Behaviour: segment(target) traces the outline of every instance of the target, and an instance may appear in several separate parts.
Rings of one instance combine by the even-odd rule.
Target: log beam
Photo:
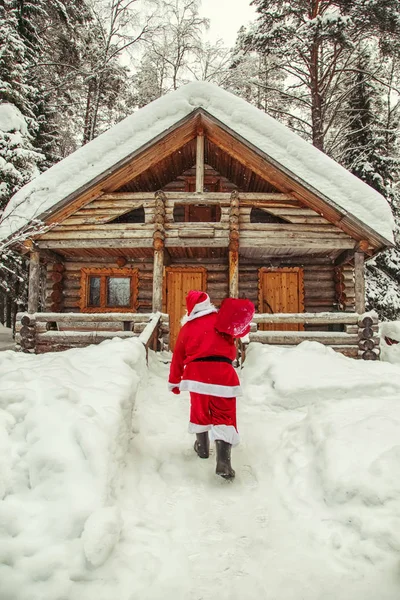
[[[365,311],[365,285],[364,262],[364,253],[359,251],[354,254],[355,274],[355,309],[358,314],[363,314]]]
[[[229,296],[233,298],[237,298],[239,294],[239,227],[240,209],[239,196],[237,192],[233,191],[231,195],[231,201],[229,215]]]
[[[196,193],[203,193],[204,189],[204,134],[202,130],[197,134],[196,159]]]
[[[39,304],[40,284],[40,254],[38,250],[31,250],[30,254],[29,275],[28,307],[28,313],[34,313],[38,311]]]
[[[165,195],[162,191],[158,191],[155,196],[156,201],[155,206],[155,229],[153,235],[154,261],[153,266],[153,282],[152,305],[153,312],[162,311],[163,293],[164,250],[165,246]]]

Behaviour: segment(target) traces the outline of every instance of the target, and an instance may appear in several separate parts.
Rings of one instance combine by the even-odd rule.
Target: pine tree
[[[372,62],[369,49],[360,51],[357,70],[354,75],[354,83],[348,98],[345,114],[348,122],[342,157],[343,163],[350,171],[386,197],[391,206],[396,222],[395,238],[399,241],[400,225],[400,195],[396,189],[396,185],[400,177],[400,155],[397,134],[400,123],[399,104],[393,105],[392,87],[394,74],[393,62],[389,61],[386,65],[388,87],[386,89],[371,78]],[[384,251],[372,260],[368,261],[366,267],[367,307],[376,309],[382,318],[395,319],[400,318],[400,249],[397,244],[394,248]],[[384,74],[382,67],[379,71]]]
[[[37,124],[34,115],[31,99],[34,90],[28,82],[27,70],[29,65],[27,48],[18,30],[18,13],[15,2],[8,0],[3,0],[3,6],[0,6],[0,45],[3,50],[0,54],[0,202],[0,209],[3,208],[13,194],[37,173],[44,158],[42,154],[36,151],[32,143],[37,129]]]
[[[395,49],[400,32],[400,5],[397,0],[319,0],[252,0],[259,15],[255,31],[248,38],[253,47],[268,56],[272,54],[278,59],[281,70],[288,76],[287,92],[298,107],[303,123],[309,122],[311,142],[321,150],[326,150],[326,138],[338,115],[349,88],[348,77],[357,56],[357,44],[367,37],[378,40],[381,47],[385,52]]]

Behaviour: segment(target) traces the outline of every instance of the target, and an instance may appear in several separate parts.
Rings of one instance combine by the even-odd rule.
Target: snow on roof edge
[[[274,165],[277,169],[282,171],[287,174],[290,178],[294,179],[302,186],[319,197],[327,204],[338,211],[345,216],[349,216],[354,221],[361,225],[364,229],[369,230],[377,234],[377,231],[364,222],[362,221],[353,214],[343,207],[337,204],[331,199],[327,197],[319,190],[318,190],[306,181],[304,181],[301,177],[290,171],[283,165],[279,163],[265,152],[261,150],[250,142],[243,138],[242,137],[242,142],[249,146],[258,154],[263,156],[267,161]],[[391,246],[395,245],[394,239],[389,239],[381,234],[378,234],[380,238]],[[334,162],[334,164],[339,166],[354,177],[356,176],[353,175],[333,159],[324,154],[326,158]],[[356,177],[356,179],[374,191],[372,187]],[[388,204],[391,213],[390,207],[385,198],[379,192],[375,192]],[[220,124],[225,125],[221,121]],[[237,137],[237,132],[234,132]],[[204,112],[208,112],[203,109]]]
[[[0,239],[8,236],[22,227],[30,220],[50,211],[82,188],[87,187],[104,174],[151,142],[197,109],[203,109],[255,147],[306,186],[311,187],[339,210],[354,217],[363,225],[377,233],[390,244],[393,243],[394,220],[388,203],[384,197],[333,160],[304,140],[285,126],[240,98],[208,82],[192,82],[156,100],[129,116],[34,179],[15,194],[6,207],[0,227]],[[23,206],[23,213],[18,214],[18,208]]]

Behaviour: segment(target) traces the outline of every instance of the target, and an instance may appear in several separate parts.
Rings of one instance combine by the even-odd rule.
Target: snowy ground
[[[151,353],[147,372],[139,352],[131,340],[57,355],[17,358],[9,351],[0,357],[0,389],[19,376],[19,398],[1,394],[0,424],[4,419],[9,435],[13,481],[0,508],[0,600],[224,600],[398,600],[400,593],[400,366],[384,363],[369,363],[347,359],[316,343],[304,343],[295,349],[278,349],[252,344],[241,376],[247,394],[237,403],[242,444],[232,452],[237,479],[229,483],[214,476],[214,456],[201,461],[192,450],[193,438],[187,434],[188,395],[173,396],[166,391],[168,365]],[[65,447],[61,439],[76,429],[77,413],[86,402],[96,414],[97,424],[107,435],[100,441],[89,427],[82,432],[91,439],[87,457],[64,462],[52,480],[47,480],[54,448]],[[139,369],[143,375],[136,398],[131,443],[121,472],[121,457],[127,446],[125,423],[129,420],[128,383],[134,387]],[[40,473],[43,480],[60,486],[60,491],[39,490],[36,480],[29,490],[21,484],[21,468]],[[111,485],[98,478],[90,463],[97,452],[99,461],[110,461],[116,475]],[[89,492],[102,482],[107,498],[97,506]],[[49,367],[56,361],[59,389],[56,394]],[[69,494],[70,520],[63,518],[63,495]],[[77,519],[82,497],[89,495],[84,517]],[[105,419],[108,405],[119,418]],[[26,387],[38,394],[32,402],[24,391]],[[64,375],[59,371],[64,356],[69,366]],[[44,426],[34,434],[29,429],[33,422]],[[75,522],[73,529],[60,528],[61,522]],[[68,448],[71,452],[77,440],[75,433]],[[113,438],[116,422],[122,435]],[[88,482],[82,475],[82,467],[87,466]],[[110,451],[112,438],[117,445]]]

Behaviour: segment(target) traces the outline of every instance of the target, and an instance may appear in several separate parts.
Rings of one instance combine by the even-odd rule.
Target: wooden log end
[[[359,321],[359,326],[363,328],[371,327],[374,323],[374,321],[371,317],[367,316],[365,317]]]
[[[50,310],[51,312],[55,312],[57,313],[61,312],[62,308],[62,306],[60,302],[53,302],[50,306]]]
[[[378,353],[373,351],[374,350],[366,350],[366,351],[362,353],[362,359],[365,360],[378,360],[379,355]]]
[[[20,321],[23,326],[29,326],[31,324],[31,320],[29,316],[28,315],[24,315],[23,317],[22,315],[21,321]]]
[[[54,263],[53,266],[53,272],[57,272],[62,273],[65,271],[65,265],[61,263]]]
[[[60,272],[53,272],[51,275],[51,277],[52,281],[56,283],[60,283],[61,282],[63,278],[63,274]]]
[[[368,339],[373,337],[374,332],[372,328],[373,327],[368,326],[363,329],[359,329],[359,331],[358,335],[359,339],[364,339],[362,340]]]
[[[60,303],[63,297],[62,292],[59,290],[55,290],[51,293],[50,297],[53,303]]]
[[[25,338],[29,336],[33,336],[34,328],[27,325],[23,325],[25,326],[22,326],[19,332],[21,337],[25,337]]]

